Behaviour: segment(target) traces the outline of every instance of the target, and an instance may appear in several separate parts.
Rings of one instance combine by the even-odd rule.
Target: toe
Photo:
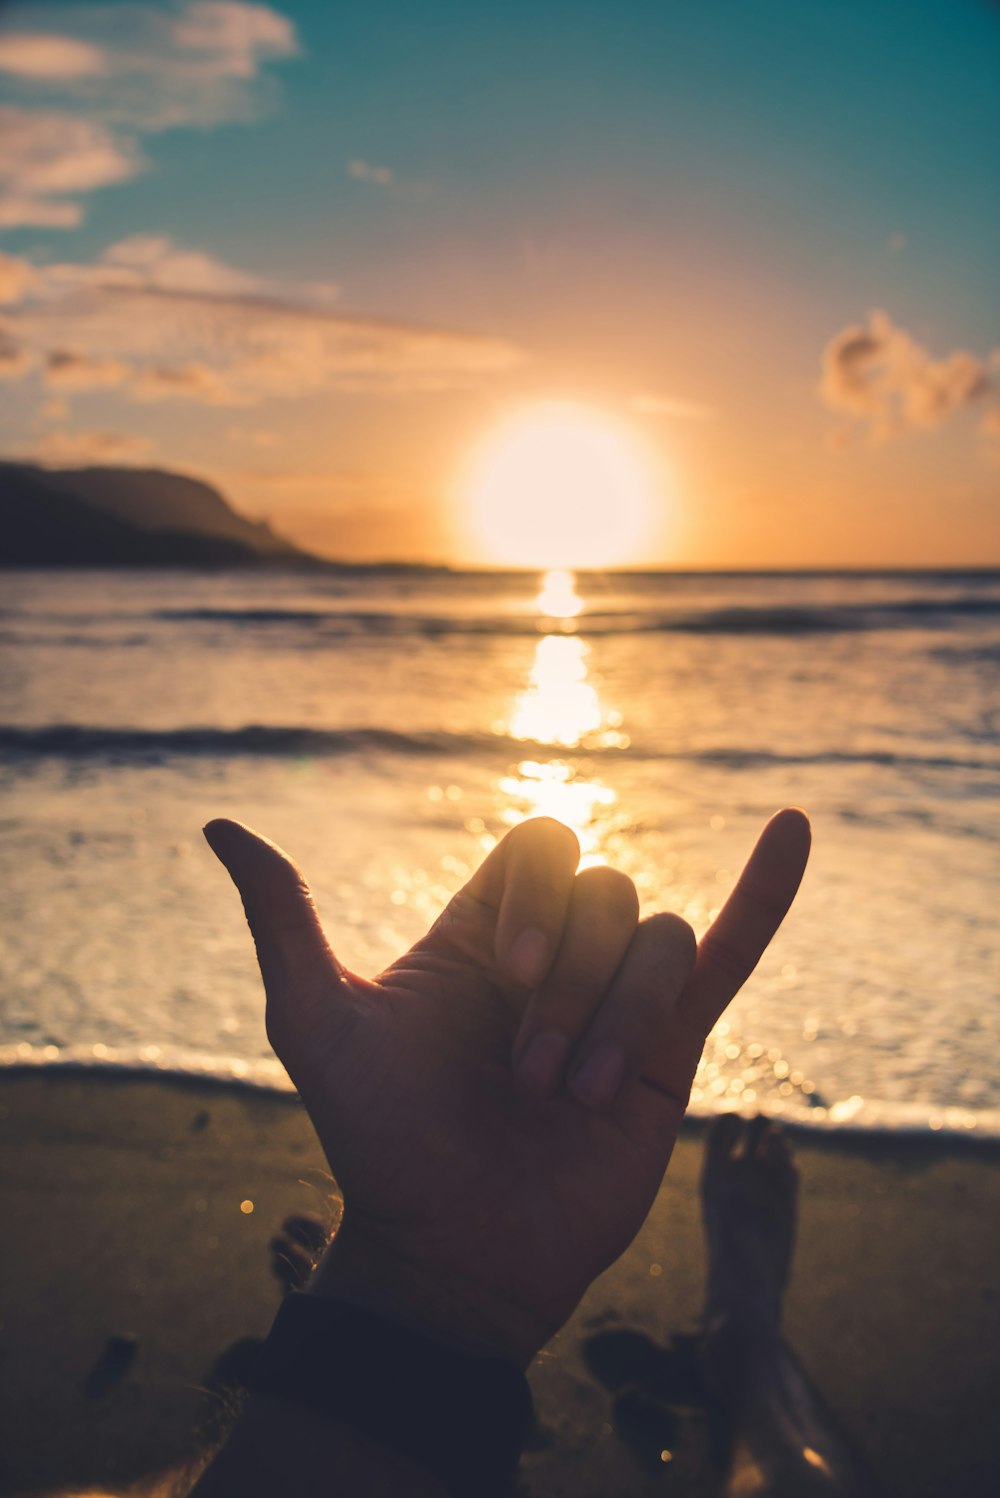
[[[715,1117],[709,1124],[706,1138],[704,1171],[706,1176],[714,1174],[723,1169],[731,1160],[743,1133],[743,1122],[736,1114],[727,1113]]]
[[[795,1165],[793,1149],[787,1136],[778,1124],[773,1123],[766,1134],[761,1147],[761,1158],[770,1171],[779,1178],[790,1181],[796,1179],[798,1173]]]
[[[763,1152],[768,1133],[771,1126],[770,1120],[764,1115],[759,1114],[750,1120],[746,1128],[744,1148],[744,1158],[748,1160],[763,1160]]]
[[[305,1214],[294,1214],[285,1219],[282,1225],[283,1231],[291,1241],[311,1253],[318,1254],[326,1245],[328,1234],[324,1223],[317,1217]]]

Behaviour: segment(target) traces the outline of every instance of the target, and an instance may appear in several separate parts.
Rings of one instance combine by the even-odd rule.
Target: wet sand
[[[288,1213],[322,1210],[332,1187],[306,1118],[294,1098],[155,1079],[24,1072],[0,1077],[0,1495],[86,1486],[115,1489],[184,1458],[224,1408],[212,1371],[234,1343],[264,1335],[282,1292],[269,1267],[269,1241]],[[795,1137],[803,1183],[799,1244],[786,1313],[786,1334],[854,1444],[863,1451],[890,1495],[973,1497],[996,1493],[1000,1475],[1000,1258],[1000,1145],[972,1140],[811,1134]],[[521,1491],[536,1498],[646,1498],[646,1494],[715,1494],[710,1416],[692,1379],[684,1336],[695,1333],[704,1285],[696,1187],[701,1141],[694,1129],[683,1138],[652,1216],[628,1254],[594,1286],[574,1318],[531,1373],[541,1428],[522,1465]]]

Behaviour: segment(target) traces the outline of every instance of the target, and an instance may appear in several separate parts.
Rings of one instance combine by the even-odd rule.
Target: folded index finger
[[[686,1027],[706,1036],[725,1008],[750,976],[780,925],[797,892],[809,856],[811,833],[808,817],[798,809],[784,809],[773,816],[764,829],[742,873],[720,913],[699,944],[694,970],[677,1006]]]
[[[577,837],[568,827],[554,819],[541,816],[518,824],[498,845],[470,881],[463,892],[496,909],[495,955],[499,969],[511,980],[525,988],[534,988],[549,970],[561,940],[580,852]]]

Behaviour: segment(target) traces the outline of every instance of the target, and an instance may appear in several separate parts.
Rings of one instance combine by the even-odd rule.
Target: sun
[[[549,568],[599,568],[640,560],[649,545],[658,508],[651,462],[635,435],[601,411],[569,401],[548,401],[523,410],[496,429],[473,456],[460,486],[460,502],[473,545],[484,560],[503,565]]]

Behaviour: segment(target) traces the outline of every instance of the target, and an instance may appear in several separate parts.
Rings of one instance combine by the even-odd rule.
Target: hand
[[[769,822],[729,899],[699,946],[681,918],[661,913],[639,922],[637,893],[627,876],[602,866],[576,873],[579,849],[571,831],[549,818],[525,822],[506,835],[421,941],[373,982],[346,971],[330,951],[303,876],[278,848],[237,823],[215,820],[204,832],[241,893],[266,989],[268,1035],[308,1110],[344,1198],[343,1224],[317,1274],[316,1289],[362,1301],[441,1339],[528,1362],[570,1314],[591,1281],[625,1250],[647,1215],[669,1160],[707,1033],[758,962],[794,897],[809,853],[809,825],[803,813],[786,809]]]

